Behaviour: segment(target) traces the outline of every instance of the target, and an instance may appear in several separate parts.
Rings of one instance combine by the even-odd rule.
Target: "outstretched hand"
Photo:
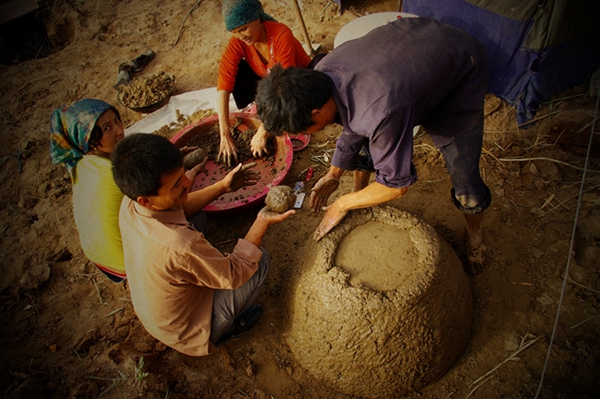
[[[250,169],[257,165],[255,161],[244,165],[240,164],[227,174],[223,180],[227,188],[227,192],[232,192],[236,191],[242,187],[256,185],[260,177],[260,172]]]
[[[296,211],[292,209],[287,211],[283,213],[278,213],[269,211],[267,207],[263,207],[259,212],[256,219],[261,219],[265,221],[269,225],[281,222],[286,219],[290,216],[296,213]]]
[[[238,150],[231,136],[225,138],[221,137],[219,148],[219,153],[217,159],[218,163],[219,162],[225,163],[229,168],[233,165],[238,162]]]
[[[331,206],[323,208],[326,212],[326,213],[317,229],[316,230],[313,235],[313,239],[316,241],[320,240],[336,226],[344,219],[348,212],[348,211],[339,209],[338,202],[334,202]]]
[[[311,190],[310,202],[310,206],[313,211],[316,212],[322,209],[327,203],[329,196],[338,188],[339,184],[339,180],[332,177],[328,175],[325,175],[319,180]]]

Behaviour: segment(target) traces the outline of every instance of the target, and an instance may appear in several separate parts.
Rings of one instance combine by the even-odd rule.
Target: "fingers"
[[[254,149],[252,150],[252,154],[255,158],[259,158],[268,155],[268,152],[265,150],[261,148],[259,149]]]
[[[313,236],[313,238],[315,241],[319,241],[332,229],[327,227],[323,225],[323,221],[318,227],[314,233]]]
[[[326,198],[325,198],[318,193],[318,192],[313,191],[311,192],[310,201],[310,208],[311,208],[313,212],[318,212],[326,203]]]
[[[240,171],[241,170],[243,166],[242,163],[240,163],[231,171],[235,173],[236,173]]]
[[[208,156],[206,156],[201,163],[197,165],[199,173],[200,172],[204,170],[209,159]]]
[[[313,235],[313,240],[319,241],[344,219],[347,215],[347,211],[339,209],[339,206],[336,206],[337,202],[327,207],[323,207],[326,213],[322,220],[320,224]]]
[[[277,213],[270,211],[267,207],[263,207],[259,212],[260,215],[266,220],[271,223],[278,223],[286,219],[292,215],[296,214],[296,210],[291,209],[283,213]]]
[[[246,164],[241,167],[241,170],[244,171],[251,168],[256,166],[257,164],[256,162],[252,162],[247,164]]]
[[[186,154],[190,152],[194,151],[200,147],[196,146],[187,146],[187,145],[180,148],[180,152],[185,155]]]
[[[220,145],[219,152],[217,159],[218,162],[226,164],[229,167],[231,167],[238,162],[238,153],[237,149],[233,143],[234,142],[222,141]]]

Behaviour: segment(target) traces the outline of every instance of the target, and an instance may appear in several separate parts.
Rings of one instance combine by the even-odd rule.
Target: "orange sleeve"
[[[222,90],[233,91],[234,85],[239,63],[245,56],[244,47],[248,47],[241,40],[232,37],[229,42],[221,58],[219,66],[218,75],[217,90]]]
[[[264,23],[267,30],[267,35],[273,38],[273,47],[274,59],[270,60],[268,67],[270,70],[275,64],[279,63],[285,68],[292,66],[297,67],[307,67],[310,62],[310,58],[306,53],[302,45],[295,37],[290,29],[284,24],[267,21]]]

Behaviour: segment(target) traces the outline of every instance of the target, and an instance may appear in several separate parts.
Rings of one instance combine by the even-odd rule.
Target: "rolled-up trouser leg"
[[[482,117],[474,127],[460,136],[452,143],[446,146],[440,148],[445,160],[446,165],[453,187],[451,191],[451,195],[455,205],[458,209],[465,213],[472,214],[477,214],[483,212],[491,203],[491,197],[489,189],[482,180],[479,168],[479,162],[482,148],[483,128],[483,119]]]

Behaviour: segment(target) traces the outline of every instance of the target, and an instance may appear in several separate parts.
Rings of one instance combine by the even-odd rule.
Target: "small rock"
[[[554,300],[549,296],[545,293],[536,299],[538,300],[537,301],[544,305],[549,305],[554,303]]]
[[[157,352],[161,352],[166,350],[167,348],[167,346],[163,343],[159,341],[155,344],[155,349]]]
[[[49,266],[48,262],[43,262],[33,267],[21,278],[20,283],[24,288],[29,289],[37,289],[39,285],[49,279],[51,270]]]
[[[246,373],[248,376],[249,377],[254,377],[255,373],[255,366],[251,363],[249,363],[246,368]]]

